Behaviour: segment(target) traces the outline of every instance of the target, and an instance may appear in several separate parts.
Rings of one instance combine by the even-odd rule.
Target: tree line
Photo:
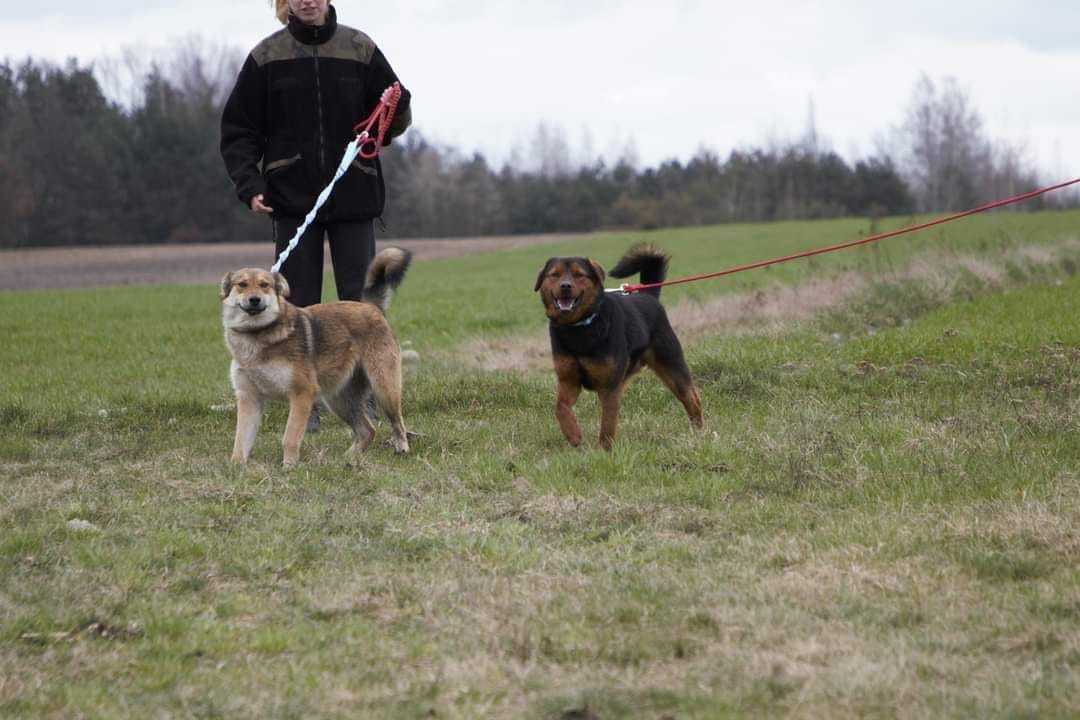
[[[539,128],[528,168],[512,161],[495,168],[480,154],[467,155],[428,141],[415,127],[383,154],[388,186],[388,205],[381,228],[389,237],[442,237],[551,232],[580,232],[610,228],[651,228],[744,221],[909,214],[961,209],[1005,193],[1035,188],[1039,181],[1018,150],[986,139],[979,115],[955,80],[938,85],[924,77],[916,88],[906,116],[874,156],[851,163],[819,144],[812,127],[802,139],[765,148],[734,150],[725,158],[705,149],[686,162],[674,160],[642,169],[630,157],[611,163],[598,159],[576,165],[568,160],[565,142],[547,128]],[[168,63],[128,68],[127,76],[71,61],[62,66],[31,60],[0,63],[0,216],[0,248],[54,246],[248,241],[267,239],[266,220],[254,216],[237,202],[218,153],[219,117],[240,58],[215,57],[190,46]]]

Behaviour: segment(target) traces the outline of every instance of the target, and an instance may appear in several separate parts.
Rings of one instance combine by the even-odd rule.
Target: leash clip
[[[357,135],[358,153],[360,157],[366,160],[373,160],[378,154],[379,147],[378,142],[378,138],[371,137],[368,130],[364,130]]]

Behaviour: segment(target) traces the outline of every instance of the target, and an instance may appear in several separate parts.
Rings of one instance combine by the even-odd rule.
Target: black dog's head
[[[540,292],[546,313],[552,321],[558,324],[572,324],[583,320],[592,310],[604,292],[605,271],[601,265],[594,260],[582,257],[554,257],[549,259],[537,277],[534,291]]]

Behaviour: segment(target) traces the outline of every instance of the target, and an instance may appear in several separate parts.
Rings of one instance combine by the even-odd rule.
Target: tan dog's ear
[[[232,286],[232,272],[227,272],[220,281],[220,297],[223,301],[230,294]]]
[[[283,274],[279,272],[275,272],[273,275],[275,283],[275,292],[281,297],[288,298],[290,294],[290,288],[286,279]]]
[[[544,266],[540,271],[537,277],[533,292],[539,291],[545,276],[550,268],[557,258],[553,257],[547,260]]]
[[[600,263],[590,257],[588,260],[589,265],[593,272],[595,281],[597,285],[603,285],[606,277],[606,272]]]

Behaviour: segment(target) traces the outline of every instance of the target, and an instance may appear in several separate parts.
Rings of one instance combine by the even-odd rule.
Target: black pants
[[[353,222],[325,223],[315,222],[311,224],[282,267],[282,271],[290,287],[290,302],[301,307],[320,303],[323,281],[324,251],[324,237],[328,237],[338,300],[360,300],[368,268],[375,253],[374,224],[371,219]],[[292,238],[303,219],[276,217],[272,219],[277,258]]]

